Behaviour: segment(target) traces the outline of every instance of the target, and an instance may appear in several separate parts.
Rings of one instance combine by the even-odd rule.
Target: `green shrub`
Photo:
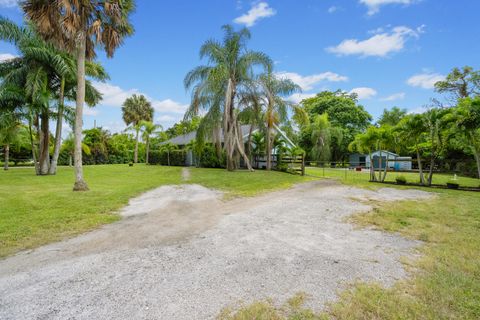
[[[149,163],[153,165],[157,164],[161,165],[180,166],[184,166],[186,162],[186,150],[173,150],[169,152],[165,151],[150,151],[149,156]]]
[[[224,167],[225,159],[225,154],[223,151],[221,159],[218,158],[215,148],[213,145],[205,145],[202,149],[199,156],[199,165],[200,167],[209,168],[220,168]]]
[[[447,187],[447,188],[452,189],[457,189],[459,188],[459,184],[456,182],[451,181],[453,182],[448,182],[446,183]]]
[[[397,176],[396,179],[396,183],[399,184],[406,184],[407,182],[407,180],[405,176]]]

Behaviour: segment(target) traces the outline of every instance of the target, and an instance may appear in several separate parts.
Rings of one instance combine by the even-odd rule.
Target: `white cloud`
[[[18,5],[18,0],[0,0],[0,7],[5,7],[9,8],[14,7]]]
[[[234,22],[238,24],[243,24],[248,27],[252,27],[257,21],[257,20],[273,16],[277,13],[275,10],[269,6],[267,2],[260,2],[255,5],[245,14],[241,16],[234,19]]]
[[[17,56],[14,55],[9,53],[0,53],[0,62],[6,61],[12,59],[16,58]]]
[[[333,13],[339,10],[339,8],[335,6],[332,6],[328,8],[328,13],[332,14]]]
[[[152,105],[156,111],[161,112],[165,112],[179,114],[184,114],[188,107],[188,105],[179,103],[170,99],[166,99],[164,100],[160,100],[162,101],[156,100],[152,101]]]
[[[399,92],[401,93],[396,93],[381,99],[381,101],[391,101],[402,100],[404,99],[406,94],[403,92]]]
[[[307,76],[303,76],[299,74],[292,72],[279,72],[275,74],[279,78],[284,78],[289,79],[298,85],[304,90],[309,90],[313,89],[315,85],[322,81],[337,82],[341,82],[348,81],[348,77],[344,76],[331,72],[326,72]]]
[[[394,28],[389,32],[378,33],[365,40],[351,39],[343,40],[339,45],[332,47],[327,47],[327,51],[341,56],[348,55],[359,55],[364,57],[373,56],[384,57],[391,53],[401,51],[404,47],[407,40],[411,38],[418,38],[421,33],[423,33],[424,25],[415,30],[404,26],[399,26]]]
[[[134,94],[142,94],[152,103],[152,107],[157,111],[163,113],[167,113],[182,114],[188,109],[188,105],[179,103],[170,99],[160,100],[153,99],[147,95],[141,92],[137,89],[131,89],[125,90],[118,86],[113,85],[108,83],[94,82],[94,86],[102,93],[103,97],[102,102],[101,100],[100,105],[116,107],[121,107],[125,100],[129,97]]]
[[[117,86],[107,83],[97,82],[92,83],[96,89],[103,95],[103,100],[99,103],[102,105],[116,107],[121,107],[125,100],[129,97],[134,94],[139,94],[139,91],[137,89],[133,89],[125,90]]]
[[[358,87],[360,88],[355,88],[350,91],[349,94],[355,93],[359,97],[357,98],[361,100],[364,99],[370,99],[375,96],[377,95],[377,91],[371,88],[367,87]]]
[[[415,2],[415,0],[360,0],[359,2],[362,4],[366,5],[368,9],[368,15],[373,15],[379,12],[381,6],[392,4],[400,4],[407,5],[411,4]]]
[[[316,96],[316,94],[312,93],[297,93],[292,95],[287,99],[290,101],[294,103],[300,103],[302,100]]]
[[[441,81],[445,79],[445,76],[437,73],[424,73],[420,74],[417,74],[411,77],[407,80],[407,84],[413,87],[419,87],[425,89],[433,89],[436,82]]]
[[[97,116],[99,114],[99,110],[94,108],[91,108],[87,107],[89,108],[84,108],[83,113],[84,115],[89,116]]]

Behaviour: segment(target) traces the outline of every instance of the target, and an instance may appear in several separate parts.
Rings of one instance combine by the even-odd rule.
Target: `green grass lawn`
[[[226,314],[222,314],[220,318],[226,320],[269,319],[281,320],[314,319],[480,319],[480,193],[463,191],[420,188],[436,192],[439,196],[427,201],[408,201],[394,202],[385,207],[380,204],[370,213],[357,215],[352,218],[353,222],[365,227],[372,227],[389,232],[395,232],[409,238],[423,241],[424,245],[420,249],[421,257],[411,261],[404,261],[406,269],[410,271],[410,278],[398,282],[391,288],[385,288],[373,283],[360,283],[352,285],[351,289],[341,293],[339,300],[331,303],[323,313],[316,314],[302,307],[302,303],[307,297],[300,295],[291,299],[298,302],[292,307],[291,300],[278,309],[278,302],[257,302]],[[369,174],[347,172],[347,178],[342,170],[330,169],[326,175],[349,185],[376,189],[384,185],[368,183]],[[306,173],[323,178],[323,170],[318,168],[308,168]],[[478,186],[478,179],[459,178],[464,185]],[[436,175],[436,183],[446,183],[451,177],[443,175]],[[396,188],[409,188],[391,185]],[[411,181],[417,177],[409,176]],[[389,174],[392,179],[396,174]]]
[[[171,167],[136,165],[132,168],[125,165],[106,165],[102,166],[85,166],[85,176],[91,190],[87,192],[72,192],[74,175],[72,168],[60,167],[56,176],[35,176],[33,168],[12,168],[8,171],[0,171],[0,257],[8,255],[20,250],[32,248],[90,230],[104,224],[118,220],[120,216],[114,215],[115,211],[127,204],[129,199],[145,191],[162,185],[183,183],[180,167]],[[235,172],[231,173],[218,169],[191,169],[191,179],[188,183],[197,183],[213,188],[221,189],[231,196],[254,195],[261,192],[288,187],[295,183],[312,179],[276,172]]]
[[[329,168],[307,167],[306,170],[306,174],[310,176],[325,178],[331,178],[338,179],[344,182],[354,184],[364,184],[368,182],[369,178],[369,173],[367,169],[360,172],[354,170]],[[394,183],[397,176],[404,176],[407,180],[408,183],[419,183],[419,173],[399,172],[388,172],[385,181]],[[456,182],[465,187],[480,187],[480,179],[458,176]],[[433,184],[446,185],[447,182],[452,182],[454,178],[454,174],[433,174]]]

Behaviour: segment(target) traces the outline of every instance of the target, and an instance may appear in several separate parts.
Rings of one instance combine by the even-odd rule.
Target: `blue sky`
[[[418,110],[436,96],[432,88],[434,82],[443,78],[453,67],[468,65],[479,68],[480,45],[477,15],[480,10],[480,0],[270,0],[264,1],[218,0],[160,0],[137,0],[137,9],[132,18],[136,31],[116,53],[113,59],[108,59],[101,52],[99,58],[111,76],[111,81],[96,86],[104,93],[104,101],[96,108],[87,110],[85,117],[85,128],[92,127],[95,119],[98,125],[116,132],[126,128],[121,119],[121,104],[131,93],[143,93],[151,99],[155,108],[155,121],[167,128],[182,117],[190,96],[183,86],[183,78],[188,71],[201,63],[198,54],[201,43],[210,38],[222,38],[220,26],[232,23],[235,27],[249,26],[253,35],[248,47],[268,53],[275,62],[276,72],[297,82],[303,89],[302,93],[290,98],[296,100],[315,94],[323,89],[353,91],[359,94],[360,102],[376,119],[386,107],[399,106],[412,111]],[[20,23],[23,17],[14,0],[0,0],[0,14]],[[0,42],[0,60],[17,54],[16,49],[7,44]]]

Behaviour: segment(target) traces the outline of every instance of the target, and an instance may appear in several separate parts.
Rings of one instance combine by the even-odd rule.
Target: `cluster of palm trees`
[[[107,78],[105,71],[97,64],[91,61],[96,57],[95,48],[100,47],[106,51],[108,57],[112,57],[115,51],[122,43],[124,38],[133,33],[133,28],[129,21],[129,17],[134,8],[134,0],[111,0],[107,1],[77,0],[47,1],[39,0],[24,0],[21,4],[27,20],[27,27],[19,27],[5,19],[1,19],[0,33],[3,40],[9,41],[17,46],[23,56],[3,63],[0,68],[2,83],[0,98],[0,107],[28,120],[29,128],[38,127],[38,156],[35,148],[32,134],[32,154],[39,174],[55,173],[59,149],[62,118],[73,123],[74,135],[75,191],[89,190],[84,180],[82,164],[82,140],[83,110],[85,102],[93,105],[100,99],[100,95],[86,79],[86,75],[102,80]],[[49,160],[48,144],[49,140],[49,121],[52,117],[57,119],[54,158]],[[65,107],[65,100],[76,101],[75,109]],[[52,113],[52,101],[56,101],[55,105],[56,113]]]
[[[162,125],[152,123],[153,119],[154,110],[151,104],[144,95],[139,95],[133,94],[131,97],[127,98],[123,104],[122,109],[123,119],[127,126],[128,126],[126,130],[133,130],[135,134],[134,164],[138,162],[138,149],[140,132],[142,131],[142,138],[146,145],[146,164],[149,163],[150,139],[153,134],[158,133],[158,131],[162,129]]]
[[[192,90],[192,101],[185,117],[187,118],[198,115],[202,109],[206,111],[197,132],[197,141],[203,141],[207,138],[211,138],[217,149],[217,155],[220,155],[222,146],[220,137],[223,132],[223,148],[226,154],[226,168],[230,171],[238,168],[239,160],[241,156],[248,169],[252,170],[250,160],[245,151],[240,124],[250,124],[257,127],[265,127],[266,137],[267,170],[271,169],[271,158],[274,125],[286,120],[289,108],[294,112],[300,112],[304,110],[283,98],[301,90],[299,86],[288,79],[279,79],[273,72],[273,62],[267,55],[261,52],[248,50],[246,45],[251,35],[247,28],[235,31],[232,26],[227,25],[223,27],[224,35],[223,41],[209,40],[204,43],[200,50],[200,58],[207,60],[208,64],[197,67],[186,75],[184,83],[186,88]]]
[[[475,158],[479,179],[480,177],[480,93],[469,94],[467,88],[467,80],[447,78],[447,80],[436,83],[437,90],[441,92],[442,88],[450,88],[449,92],[457,98],[456,105],[447,107],[439,106],[433,107],[421,114],[409,114],[405,116],[395,125],[370,126],[364,133],[357,135],[350,146],[350,150],[370,155],[370,177],[372,181],[384,181],[387,174],[388,164],[382,165],[382,150],[403,150],[416,155],[416,160],[419,172],[419,184],[431,186],[434,170],[439,160],[449,148],[460,148],[472,154]],[[373,163],[372,152],[380,150],[378,172],[376,173]],[[473,75],[477,80],[471,86],[480,89],[480,71]],[[458,69],[454,69],[450,75],[458,73]]]

